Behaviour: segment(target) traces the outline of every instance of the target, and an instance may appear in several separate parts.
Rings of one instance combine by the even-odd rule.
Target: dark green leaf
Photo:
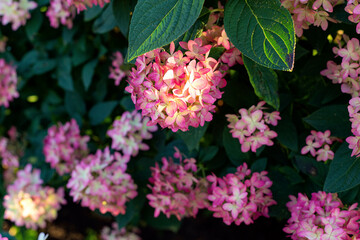
[[[46,59],[44,60],[39,60],[33,65],[32,70],[33,74],[38,75],[40,75],[47,72],[52,70],[56,67],[57,63],[57,61],[53,59]]]
[[[95,69],[97,65],[98,61],[99,60],[95,59],[89,62],[83,67],[82,72],[82,80],[85,90],[87,91],[91,84]]]
[[[145,219],[148,224],[152,227],[156,229],[163,230],[169,230],[175,232],[176,232],[179,230],[181,223],[176,217],[172,215],[170,218],[167,218],[162,212],[157,218],[153,217],[154,213],[154,209],[152,208],[148,208],[148,210],[145,215]]]
[[[201,139],[204,135],[208,126],[208,122],[206,122],[202,127],[200,126],[196,128],[192,127],[189,127],[189,131],[183,132],[180,131],[176,134],[179,135],[181,137],[187,146],[190,152],[195,149],[198,150],[199,148],[200,141]]]
[[[165,1],[151,0],[142,0],[136,6],[130,24],[129,41],[129,45],[127,57],[128,62],[137,57],[147,52],[166,45],[180,37],[183,34],[194,24],[200,13],[204,2],[204,0],[169,0]]]
[[[41,26],[43,21],[43,17],[40,11],[38,10],[36,10],[31,13],[31,17],[30,19],[25,26],[26,33],[28,37],[31,41],[34,40],[35,35],[37,34]]]
[[[243,56],[243,61],[249,76],[250,81],[255,91],[256,95],[260,98],[265,100],[268,104],[272,106],[276,109],[279,109],[280,103],[279,96],[277,92],[278,88],[278,78],[276,73],[271,69],[261,66],[257,64],[253,61],[245,56]]]
[[[360,184],[360,158],[350,157],[352,151],[348,147],[348,143],[344,142],[335,153],[334,159],[332,161],[325,182],[324,187],[324,191],[329,192],[340,192],[348,190]]]
[[[102,12],[103,8],[101,6],[97,5],[94,6],[90,8],[87,8],[84,12],[84,20],[85,22],[90,21],[94,19]]]
[[[298,137],[296,128],[294,124],[291,120],[289,116],[285,114],[286,115],[281,115],[282,119],[278,122],[278,125],[274,127],[274,130],[278,135],[276,139],[283,145],[288,148],[294,151],[298,151]]]
[[[94,33],[102,34],[108,32],[113,29],[116,25],[116,23],[112,10],[112,6],[111,8],[110,3],[105,9],[103,12],[94,22],[92,29]]]
[[[127,37],[129,29],[130,19],[130,15],[133,11],[136,4],[136,1],[132,0],[113,0],[112,2],[112,6],[115,20],[116,20],[117,25],[124,36]]]
[[[346,137],[351,135],[351,124],[350,124],[348,111],[346,105],[330,105],[332,106],[327,106],[320,109],[314,112],[303,120],[307,123],[314,127],[316,130],[321,131],[330,130],[332,136],[342,137]]]
[[[306,156],[299,155],[295,155],[295,162],[298,169],[305,174],[309,176],[311,180],[317,184],[322,187],[325,181],[326,176],[328,171],[328,165],[326,165],[322,162],[318,162],[315,158],[311,158]]]
[[[58,85],[65,90],[72,91],[74,90],[73,81],[71,74],[71,69],[72,69],[70,57],[63,57],[59,59],[58,58],[58,62],[56,74],[58,82]]]
[[[292,18],[288,10],[282,7],[279,0],[229,0],[225,7],[225,11],[224,24],[226,32],[231,42],[245,55],[257,63],[270,68],[281,70],[292,70],[294,63],[295,39],[295,32]]]
[[[212,160],[215,157],[219,150],[219,147],[215,146],[208,146],[210,147],[202,148],[200,150],[199,157],[199,161],[205,162],[208,161]]]
[[[244,154],[241,150],[241,146],[238,139],[233,138],[227,127],[225,127],[223,133],[223,143],[226,153],[230,160],[236,167],[239,166],[247,160],[250,159],[250,155],[248,152]]]
[[[252,163],[251,167],[251,171],[254,172],[260,172],[265,170],[267,165],[267,158],[261,158],[259,159],[258,159],[254,162]]]
[[[120,105],[127,111],[131,111],[135,110],[135,106],[130,96],[126,96],[122,98],[120,102]]]
[[[90,122],[92,125],[96,125],[101,123],[104,119],[110,115],[118,103],[115,101],[108,101],[106,102],[101,102],[92,107],[89,112],[89,116]]]
[[[65,107],[67,111],[71,117],[74,117],[75,114],[79,114],[81,116],[85,114],[86,112],[86,106],[84,101],[80,95],[77,92],[73,91],[72,92],[66,91],[65,96]]]

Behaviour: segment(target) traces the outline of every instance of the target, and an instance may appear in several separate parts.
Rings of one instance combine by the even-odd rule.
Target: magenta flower
[[[121,52],[117,51],[113,53],[112,65],[109,69],[110,72],[109,77],[111,79],[115,80],[115,85],[118,86],[123,78],[127,76],[128,74],[128,72],[121,69],[122,66],[124,62]]]
[[[0,59],[0,106],[5,106],[7,109],[9,106],[9,102],[13,101],[15,97],[16,98],[19,97],[19,93],[17,91],[17,75],[15,69],[15,68],[10,65],[7,64],[4,59]]]
[[[68,3],[67,1],[61,0],[50,0],[50,5],[46,13],[46,14],[50,21],[50,25],[54,28],[58,28],[60,24],[64,25],[69,29],[71,29],[73,25],[73,19],[75,18],[76,12],[76,8]]]
[[[207,195],[207,183],[205,179],[198,178],[193,175],[197,172],[196,164],[196,160],[191,158],[183,158],[182,154],[177,149],[173,157],[180,163],[176,164],[172,158],[162,158],[162,165],[161,169],[158,163],[153,167],[151,168],[152,176],[149,180],[150,184],[147,186],[151,189],[151,193],[146,196],[149,200],[149,205],[155,208],[154,217],[158,217],[162,211],[168,218],[172,215],[174,215],[180,220],[184,217],[193,216],[191,217],[196,217],[198,210],[208,207]]]
[[[103,7],[105,3],[109,3],[111,1],[109,0],[66,0],[69,6],[73,5],[77,8],[77,12],[83,11],[87,9],[88,7],[90,8],[94,5],[100,5],[98,6]]]
[[[330,130],[326,130],[325,132],[317,131],[312,130],[310,135],[306,138],[306,146],[304,146],[301,150],[301,154],[305,155],[310,152],[311,156],[316,157],[317,162],[318,161],[323,161],[332,160],[334,157],[334,152],[330,149],[330,145],[335,141],[341,141],[340,139],[333,137],[331,137],[331,133]]]
[[[271,139],[277,137],[277,133],[271,130],[270,129],[267,124],[271,125],[276,126],[281,117],[279,116],[279,112],[275,111],[271,113],[263,112],[265,101],[260,101],[257,106],[251,106],[248,110],[243,108],[239,110],[240,115],[239,117],[235,115],[231,114],[226,115],[230,124],[227,126],[230,128],[230,132],[234,138],[238,138],[241,145],[241,149],[244,153],[250,150],[255,153],[257,149],[264,145],[270,146],[274,145]]]
[[[207,208],[213,212],[213,216],[219,218],[223,218],[224,223],[228,225],[234,222],[238,226],[243,222],[248,225],[261,216],[269,217],[268,212],[268,207],[277,203],[272,198],[272,194],[269,188],[271,187],[272,183],[266,175],[268,173],[264,171],[260,173],[255,172],[251,174],[251,170],[248,169],[246,163],[238,167],[236,173],[232,174],[228,174],[222,178],[218,178],[214,174],[207,177],[207,179],[210,183],[208,200],[213,203]]]

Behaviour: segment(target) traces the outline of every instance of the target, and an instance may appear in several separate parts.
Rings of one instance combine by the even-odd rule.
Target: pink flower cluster
[[[335,20],[329,17],[329,13],[333,12],[333,7],[342,1],[336,0],[314,0],[316,1],[308,0],[281,0],[282,6],[289,10],[292,15],[294,22],[295,31],[297,36],[300,37],[303,35],[303,30],[309,29],[309,26],[312,25],[319,27],[319,26],[325,31],[328,26],[328,21],[336,22]]]
[[[196,160],[193,158],[187,158],[183,159],[183,157],[177,148],[173,157],[180,163],[175,163],[171,157],[168,159],[164,157],[162,159],[162,167],[160,168],[158,163],[153,167],[151,168],[152,176],[149,180],[151,184],[147,186],[151,189],[151,193],[146,196],[149,200],[149,205],[155,208],[154,216],[158,217],[162,211],[168,218],[172,215],[174,215],[180,220],[184,217],[193,216],[191,217],[196,217],[198,210],[208,207],[207,195],[207,183],[205,179],[198,178],[194,175],[197,171]]]
[[[124,155],[130,155],[134,157],[138,154],[139,150],[148,150],[149,146],[141,141],[145,139],[152,139],[152,134],[150,133],[157,130],[157,126],[146,126],[150,119],[147,117],[142,118],[141,114],[135,110],[132,112],[124,112],[120,119],[116,119],[113,123],[111,129],[107,131],[107,135],[112,138],[112,143],[111,147],[116,150],[121,150]]]
[[[336,193],[333,194],[320,191],[312,194],[311,200],[305,195],[299,193],[297,198],[294,196],[289,196],[291,201],[287,203],[288,210],[291,212],[291,217],[288,221],[287,225],[283,230],[290,235],[291,239],[298,240],[312,239],[341,240],[359,239],[360,235],[359,226],[360,213],[357,207],[357,203],[347,207],[344,206]]]
[[[12,25],[12,30],[17,30],[21,25],[25,25],[26,24],[26,20],[30,18],[30,14],[29,11],[36,8],[38,4],[34,1],[24,0],[3,0],[1,1],[0,2],[0,18],[2,25],[6,25],[9,23],[13,24]]]
[[[331,133],[329,129],[324,132],[312,130],[310,135],[306,137],[306,146],[304,146],[301,150],[301,154],[305,155],[309,152],[314,158],[316,155],[316,160],[319,161],[323,161],[332,160],[334,157],[334,153],[330,148],[330,146],[336,138],[332,137],[330,137]]]
[[[217,177],[213,174],[208,176],[207,179],[210,183],[208,200],[212,202],[208,209],[214,212],[213,216],[217,218],[223,218],[224,223],[228,225],[234,222],[238,226],[243,222],[248,225],[261,216],[269,217],[268,212],[268,207],[276,204],[272,197],[272,193],[270,189],[272,182],[267,176],[267,172],[262,170],[261,174],[257,172],[251,173],[251,170],[247,168],[247,164],[245,162],[243,165],[239,166],[234,174],[230,173],[222,178]]]
[[[276,126],[278,122],[281,118],[278,111],[274,111],[270,113],[262,111],[267,108],[263,107],[266,103],[265,101],[260,101],[256,106],[252,106],[248,109],[243,108],[239,110],[240,116],[232,114],[226,114],[227,120],[231,123],[227,126],[230,128],[230,132],[234,138],[238,138],[241,145],[241,149],[243,152],[247,152],[251,149],[252,152],[256,152],[257,149],[264,145],[270,146],[274,145],[271,139],[277,137],[277,133],[271,130],[268,125]]]
[[[1,233],[0,236],[0,240],[8,240],[8,238],[6,237],[2,237]]]
[[[360,87],[359,74],[360,70],[359,66],[360,52],[359,40],[353,37],[350,41],[345,35],[344,39],[347,43],[343,48],[340,44],[338,48],[334,46],[333,51],[338,56],[342,57],[342,61],[340,65],[337,64],[333,61],[327,61],[327,69],[321,71],[321,75],[325,76],[330,79],[331,79],[334,84],[341,84],[341,92],[350,94],[354,97],[360,96]]]
[[[46,14],[50,21],[50,25],[54,28],[58,28],[60,23],[63,25],[67,26],[68,29],[71,29],[73,26],[73,19],[75,18],[76,12],[76,8],[68,3],[68,1],[60,0],[50,0],[50,5],[46,13]]]
[[[123,56],[122,56],[121,52],[117,51],[113,53],[112,66],[110,66],[109,71],[110,71],[109,78],[115,80],[115,85],[118,86],[123,78],[127,76],[128,74],[128,72],[122,69],[122,65],[124,64]]]
[[[98,6],[103,7],[105,3],[109,3],[111,1],[109,0],[66,0],[69,6],[73,5],[77,8],[77,12],[83,11],[87,9],[87,7],[91,8],[94,5],[100,5]]]
[[[220,26],[216,25],[216,23],[223,20],[223,12],[212,12],[209,17],[207,24],[205,25],[205,29],[202,33],[201,38],[204,45],[209,44],[213,47],[224,47],[225,49],[224,53],[220,56],[219,60],[218,60],[220,64],[219,69],[222,71],[226,71],[237,63],[242,65],[243,61],[241,56],[241,52],[230,42],[224,29],[224,25]],[[219,0],[218,5],[218,10],[222,10],[224,9]]]
[[[40,186],[43,182],[40,177],[40,170],[32,170],[32,167],[29,163],[24,170],[18,171],[17,178],[12,185],[9,185],[7,189],[7,195],[5,195],[3,204],[5,208],[4,218],[15,222],[16,226],[24,226],[35,229],[38,227],[44,228],[46,225],[46,221],[51,221],[57,218],[57,212],[60,208],[60,204],[65,204],[66,202],[64,198],[64,192],[63,188],[59,188],[56,192],[54,188],[48,187],[49,186],[44,187]]]
[[[13,99],[19,97],[19,93],[17,91],[17,76],[15,68],[10,65],[6,63],[4,59],[0,59],[0,106],[5,106],[7,109],[9,106],[9,102],[15,100]],[[0,5],[1,7],[1,2]]]
[[[126,208],[125,203],[137,196],[137,187],[130,175],[125,172],[127,168],[127,163],[130,159],[129,156],[122,156],[117,152],[113,155],[111,155],[108,147],[104,151],[98,150],[95,155],[90,155],[82,160],[73,171],[67,186],[70,190],[70,194],[75,201],[81,200],[81,205],[89,208],[92,210],[99,209],[101,213],[109,212],[115,216],[119,214],[125,214]]]
[[[348,20],[354,23],[357,23],[356,27],[356,31],[359,35],[360,33],[360,9],[359,0],[347,0],[347,5],[344,10],[350,14],[350,16],[348,16]]]
[[[44,146],[43,150],[45,157],[46,162],[50,163],[51,167],[56,169],[57,172],[61,175],[71,172],[82,158],[88,154],[87,142],[89,141],[89,136],[81,136],[80,131],[75,119],[71,119],[71,122],[66,122],[64,126],[59,122],[58,126],[54,125],[48,129],[48,133],[44,140]]]
[[[134,229],[131,231],[127,231],[126,228],[124,228],[118,229],[118,225],[115,221],[112,225],[112,228],[108,227],[107,226],[102,229],[101,234],[101,240],[141,240],[141,238],[136,234],[140,233],[138,229]]]
[[[170,44],[170,54],[162,49],[156,49],[143,55],[138,57],[135,63],[136,67],[132,69],[128,81],[130,85],[125,88],[131,95],[133,101],[137,109],[142,109],[142,116],[149,116],[151,120],[148,125],[154,125],[157,123],[163,128],[169,127],[174,133],[178,130],[187,131],[190,126],[194,127],[203,126],[205,122],[212,120],[212,114],[215,110],[215,101],[221,98],[222,92],[219,90],[226,85],[224,74],[218,70],[218,61],[208,56],[212,45],[204,45],[201,39],[197,38],[188,42],[180,42],[180,46],[186,50],[185,55],[179,50],[175,52],[174,42]]]
[[[354,136],[350,136],[346,138],[346,140],[349,144],[349,148],[353,150],[351,156],[354,156],[359,157],[360,155],[360,112],[359,114],[360,108],[360,97],[353,97],[349,102],[348,110],[349,112],[350,120],[352,123],[352,130],[351,130]]]

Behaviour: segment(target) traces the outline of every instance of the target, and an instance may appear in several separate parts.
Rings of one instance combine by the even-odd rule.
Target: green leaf
[[[185,143],[187,145],[188,149],[190,152],[195,149],[198,151],[201,138],[203,137],[209,124],[207,121],[202,127],[200,126],[196,128],[192,127],[189,127],[189,131],[184,132],[180,132],[180,131],[176,134],[180,136],[180,137]]]
[[[97,5],[93,6],[91,8],[87,8],[84,12],[84,20],[85,22],[90,21],[94,19],[102,12],[103,8],[101,6]]]
[[[30,19],[25,26],[25,30],[28,37],[31,41],[33,41],[36,34],[38,33],[43,21],[43,17],[40,11],[38,10],[36,10],[31,13],[31,17]]]
[[[86,106],[84,101],[80,95],[77,92],[73,91],[72,92],[66,91],[65,96],[65,107],[70,116],[73,117],[77,114],[78,114],[81,116],[86,113]]]
[[[112,6],[114,17],[119,28],[122,34],[126,37],[127,37],[129,31],[130,17],[131,12],[133,11],[136,4],[136,1],[130,0],[113,0],[112,2]]]
[[[206,162],[211,160],[215,157],[219,150],[219,147],[217,146],[208,146],[210,147],[202,148],[200,150],[199,157],[199,161]]]
[[[295,155],[295,162],[298,169],[305,174],[309,176],[311,180],[317,184],[322,187],[324,184],[325,180],[328,170],[328,165],[326,165],[322,162],[318,162],[315,158],[311,158],[306,156],[299,155]]]
[[[236,167],[239,166],[246,161],[250,159],[250,155],[248,152],[244,154],[241,150],[241,146],[238,139],[233,138],[227,127],[225,127],[223,131],[223,143],[226,153],[230,160]]]
[[[293,21],[289,11],[282,7],[279,0],[229,0],[225,7],[224,25],[227,34],[231,42],[245,55],[257,63],[266,67],[281,70],[292,70],[294,65],[295,39],[295,34]]]
[[[294,151],[298,151],[298,137],[296,127],[288,115],[285,114],[280,116],[282,118],[278,123],[278,125],[274,127],[274,131],[279,135],[276,138],[281,144],[290,149]]]
[[[204,0],[169,0],[165,1],[151,0],[144,0],[137,3],[130,23],[129,42],[128,54],[126,58],[128,62],[137,57],[145,53],[168,44],[178,38],[183,34],[194,24],[200,13],[204,2]]]
[[[56,67],[57,63],[58,62],[54,59],[47,59],[43,60],[39,60],[36,62],[34,64],[32,68],[33,74],[38,75],[40,75],[47,72],[52,70]]]
[[[258,159],[254,162],[252,163],[251,167],[251,171],[254,172],[260,172],[265,170],[266,168],[267,162],[267,158],[262,158]]]
[[[325,182],[324,187],[324,191],[329,192],[340,192],[348,190],[360,184],[360,158],[350,157],[352,151],[348,147],[348,143],[344,142],[335,153],[334,159],[332,161]]]
[[[104,119],[110,115],[118,103],[115,101],[109,101],[105,102],[101,102],[92,107],[89,112],[89,117],[91,125],[96,125],[101,123]]]
[[[85,90],[87,91],[91,84],[95,69],[97,65],[98,61],[99,60],[95,59],[89,62],[85,65],[84,66],[82,70],[82,80]]]
[[[351,124],[349,120],[349,116],[347,108],[347,105],[332,105],[321,108],[313,113],[307,117],[303,118],[304,121],[309,124],[317,130],[320,131],[330,130],[332,136],[342,137],[346,137],[351,135]]]
[[[94,22],[93,27],[92,25],[92,30],[94,33],[101,34],[108,32],[113,29],[116,25],[116,22],[113,13],[112,8],[109,4],[102,13]]]
[[[276,109],[279,109],[280,103],[279,96],[277,92],[278,88],[278,81],[277,74],[271,69],[262,66],[257,64],[253,61],[245,56],[243,56],[243,61],[249,76],[250,81],[255,91],[255,93],[259,98],[263,99],[270,105]]]
[[[74,90],[73,81],[71,74],[71,69],[72,69],[70,57],[63,57],[59,59],[58,58],[58,62],[56,74],[58,82],[58,85],[65,90],[72,91]]]
[[[131,96],[126,96],[122,98],[120,102],[120,104],[126,111],[130,111],[130,112],[134,110],[135,110],[135,106],[131,98]]]

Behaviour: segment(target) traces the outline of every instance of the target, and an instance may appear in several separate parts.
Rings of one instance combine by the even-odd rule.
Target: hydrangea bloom
[[[115,216],[119,214],[125,214],[126,208],[125,203],[137,196],[137,187],[130,175],[125,172],[127,168],[127,163],[130,159],[129,156],[122,156],[117,152],[113,155],[111,155],[108,147],[104,151],[98,150],[95,155],[90,155],[82,160],[76,167],[72,174],[67,186],[70,190],[70,194],[75,201],[81,200],[81,205],[89,208],[92,210],[99,209],[101,213],[111,212]]]
[[[168,127],[174,132],[178,130],[187,131],[190,126],[194,127],[203,126],[206,121],[212,121],[212,114],[215,110],[214,102],[222,96],[220,89],[226,85],[224,74],[218,70],[218,61],[208,56],[212,45],[204,45],[201,39],[197,38],[188,42],[180,42],[180,46],[186,50],[185,55],[179,50],[175,52],[174,42],[170,44],[170,54],[162,49],[156,49],[143,55],[138,57],[135,63],[136,67],[132,69],[128,81],[130,85],[125,88],[131,95],[133,101],[137,109],[142,109],[142,116],[149,116],[151,119],[149,124],[154,125],[157,123],[164,128]]]
[[[44,140],[44,146],[43,150],[45,157],[46,162],[50,163],[51,167],[56,169],[56,170],[61,176],[65,173],[70,173],[81,159],[86,156],[88,151],[87,147],[87,143],[89,140],[89,136],[81,136],[80,131],[75,119],[71,119],[71,122],[66,122],[64,126],[59,122],[58,126],[54,125],[48,129],[48,133]]]
[[[6,108],[9,107],[9,102],[14,100],[12,99],[19,97],[19,93],[17,91],[17,76],[15,68],[10,65],[6,63],[4,59],[0,59],[0,106],[5,106]]]
[[[87,9],[87,7],[91,8],[94,5],[100,5],[98,6],[103,7],[105,3],[109,3],[111,1],[109,0],[66,0],[69,6],[74,5],[77,9],[78,14],[79,12]]]
[[[168,159],[164,157],[162,159],[162,165],[161,169],[158,163],[153,167],[151,168],[152,176],[149,180],[151,184],[147,186],[151,189],[151,193],[146,196],[149,200],[149,205],[155,208],[154,216],[158,217],[162,211],[168,218],[172,215],[174,215],[180,220],[184,217],[191,216],[196,217],[198,210],[208,207],[207,194],[206,187],[207,189],[207,183],[205,179],[198,178],[194,175],[197,171],[196,160],[193,158],[184,158],[177,148],[174,157],[179,163],[175,163],[171,157]]]
[[[157,130],[157,126],[146,126],[150,119],[147,117],[142,118],[141,114],[135,110],[132,112],[124,112],[120,119],[116,119],[113,123],[111,129],[107,131],[107,135],[112,138],[112,143],[111,147],[116,150],[121,150],[125,155],[129,155],[136,156],[140,150],[148,150],[149,146],[142,142],[144,138],[145,139],[152,139],[152,134],[150,133]]]
[[[356,27],[356,31],[359,35],[360,33],[360,8],[359,1],[357,0],[349,0],[347,1],[347,5],[344,10],[350,14],[350,16],[348,16],[348,20],[354,23],[357,23]]]
[[[115,80],[115,85],[118,86],[123,78],[127,76],[128,74],[128,72],[124,70],[121,69],[122,66],[124,62],[121,52],[117,51],[113,53],[112,65],[109,69],[110,72],[109,77],[111,79]]]
[[[298,197],[290,196],[291,201],[286,204],[291,214],[291,218],[288,220],[287,225],[283,230],[287,233],[291,234],[290,237],[295,240],[316,239],[340,239],[338,240],[357,239],[360,237],[359,230],[359,225],[360,213],[357,207],[357,203],[356,203],[346,208],[336,194],[327,193],[320,191],[316,193],[312,193],[312,196],[310,200],[306,195],[299,193]]]
[[[333,49],[334,53],[342,58],[341,64],[337,64],[333,61],[327,61],[327,69],[321,71],[321,75],[325,76],[331,80],[335,84],[341,84],[341,92],[350,94],[354,97],[360,96],[360,83],[358,73],[359,66],[360,52],[359,40],[353,37],[350,41],[345,35],[344,39],[347,45],[343,46],[339,45],[339,48],[335,47]]]
[[[306,137],[306,146],[304,146],[301,150],[301,154],[306,155],[304,154],[310,153],[314,158],[316,155],[316,160],[319,161],[323,161],[332,160],[334,157],[334,153],[330,148],[331,145],[336,138],[332,137],[331,138],[331,134],[330,130],[326,130],[325,132],[317,131],[312,130],[310,135]]]
[[[101,234],[101,240],[141,240],[141,238],[137,235],[138,231],[138,229],[135,229],[131,232],[126,230],[126,228],[124,228],[118,229],[118,225],[115,221],[112,225],[112,228],[108,227],[107,226],[102,229]]]
[[[17,30],[21,25],[25,25],[26,21],[26,20],[30,18],[30,14],[29,11],[37,7],[37,3],[33,1],[25,0],[3,0],[1,1],[0,2],[0,18],[2,25],[6,25],[9,23],[13,24],[12,25],[12,30]]]
[[[360,97],[353,97],[349,102],[348,110],[349,112],[350,120],[352,123],[352,130],[353,136],[350,136],[346,138],[346,140],[349,144],[349,148],[353,150],[351,156],[355,156],[359,157],[360,155],[360,112],[359,114],[360,106]]]
[[[310,25],[319,26],[325,31],[328,26],[328,21],[336,22],[335,20],[329,17],[329,13],[333,12],[333,7],[342,1],[336,0],[318,0],[314,1],[302,0],[281,0],[282,5],[289,10],[292,15],[294,22],[295,29],[297,37],[302,37],[304,29],[308,29]]]
[[[4,218],[15,222],[16,226],[24,226],[35,229],[38,227],[44,228],[46,225],[46,221],[54,220],[57,216],[57,212],[60,208],[60,204],[65,204],[66,202],[64,198],[64,192],[63,188],[59,188],[56,192],[54,188],[48,187],[43,187],[40,185],[44,182],[40,178],[40,170],[32,170],[32,167],[29,163],[24,170],[18,171],[17,178],[12,185],[9,185],[7,189],[7,195],[5,195],[3,204],[5,208]]]
[[[240,116],[232,114],[226,114],[227,120],[231,123],[227,126],[230,128],[230,132],[234,138],[238,138],[241,145],[241,149],[243,152],[247,152],[251,149],[252,152],[256,152],[257,149],[264,145],[271,146],[273,145],[272,139],[276,137],[277,133],[271,130],[268,125],[276,126],[278,121],[282,119],[281,118],[278,111],[274,111],[270,113],[262,111],[267,108],[262,106],[267,102],[261,101],[256,106],[252,106],[248,109],[243,108],[239,110]]]
[[[210,183],[208,200],[212,202],[208,209],[214,212],[213,216],[217,218],[223,218],[224,223],[228,225],[234,222],[237,226],[243,222],[248,225],[261,216],[269,217],[268,212],[268,207],[276,204],[272,197],[272,193],[270,189],[272,182],[267,176],[267,172],[265,171],[251,173],[251,170],[247,168],[247,164],[245,162],[243,165],[239,166],[234,174],[230,173],[222,178],[217,177],[213,174],[208,176],[207,179]]]
[[[46,13],[46,14],[50,21],[50,25],[54,28],[58,28],[60,23],[63,25],[67,26],[68,29],[71,29],[73,25],[73,18],[74,20],[76,14],[76,10],[74,6],[68,5],[70,4],[66,1],[62,0],[50,0],[50,5]]]

